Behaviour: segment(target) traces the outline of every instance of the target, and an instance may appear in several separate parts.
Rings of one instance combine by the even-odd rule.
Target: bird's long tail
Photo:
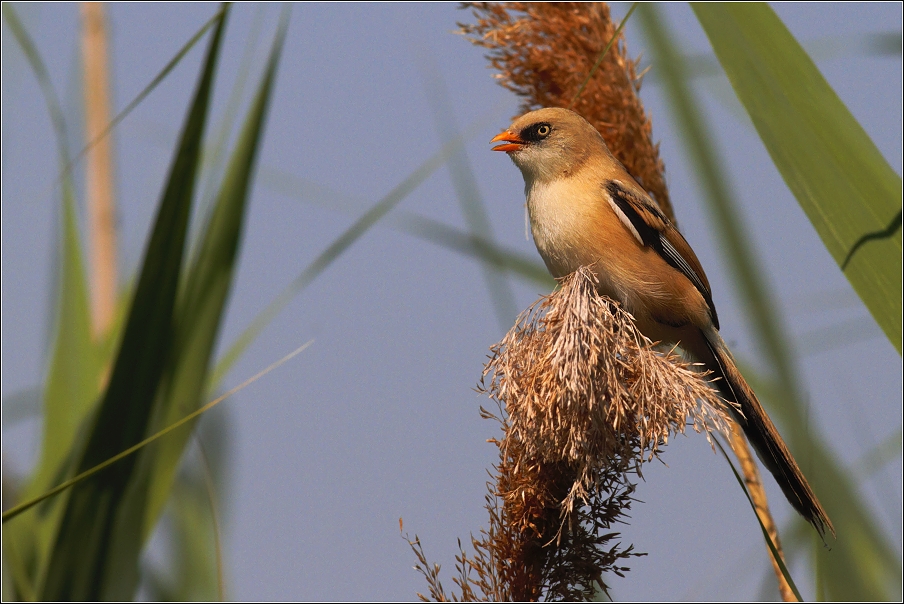
[[[727,347],[716,329],[712,328],[704,335],[708,347],[715,359],[714,374],[722,378],[714,383],[723,396],[738,402],[741,413],[732,412],[760,459],[773,475],[790,503],[804,518],[814,526],[824,541],[827,528],[835,537],[835,530],[829,518],[774,425],[759,402],[756,396],[737,368]]]

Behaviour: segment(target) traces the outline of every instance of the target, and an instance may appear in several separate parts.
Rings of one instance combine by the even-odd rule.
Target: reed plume
[[[493,441],[501,455],[488,486],[489,528],[472,540],[473,554],[460,549],[455,580],[462,593],[451,595],[442,588],[438,566],[428,564],[419,540],[409,541],[418,556],[418,568],[427,579],[432,599],[522,601],[591,599],[597,591],[609,589],[603,575],[609,571],[622,577],[627,559],[639,555],[611,528],[630,510],[634,485],[630,476],[641,473],[641,463],[658,455],[670,436],[691,427],[697,432],[727,431],[728,421],[723,401],[696,369],[673,353],[657,351],[636,327],[632,316],[613,302],[597,293],[595,276],[584,268],[563,279],[559,288],[530,307],[492,352],[480,388],[498,403],[498,414],[481,409],[483,417],[498,420],[503,435]]]

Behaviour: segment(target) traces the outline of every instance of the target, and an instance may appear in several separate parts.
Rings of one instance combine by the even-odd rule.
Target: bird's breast
[[[563,179],[549,183],[535,183],[527,188],[527,202],[532,234],[538,250],[553,276],[557,278],[566,276],[581,266],[590,265],[598,260],[598,242],[592,240],[593,225],[598,222],[599,207],[590,192]]]
[[[550,183],[538,183],[528,189],[527,200],[532,232],[536,246],[552,275],[557,278],[563,277],[583,266],[590,267],[600,279],[600,292],[627,304],[623,283],[627,280],[623,273],[632,272],[631,264],[644,252],[627,230],[620,224],[610,208],[598,183],[586,182],[578,178],[556,180]]]

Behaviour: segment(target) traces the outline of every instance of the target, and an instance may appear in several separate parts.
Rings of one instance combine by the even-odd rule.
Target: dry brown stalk
[[[753,502],[757,513],[783,562],[784,556],[776,525],[770,513],[764,487],[760,478],[760,474],[742,429],[736,422],[732,422],[730,438],[731,447],[739,461],[744,477],[745,484]],[[798,600],[770,549],[769,555],[777,581],[780,594],[784,602],[794,602]]]
[[[92,333],[96,339],[107,333],[114,319],[117,293],[117,256],[113,164],[110,136],[100,137],[111,120],[106,22],[103,5],[99,3],[81,3],[83,34],[82,40],[86,121],[86,142],[96,141],[86,154],[86,171],[92,291]]]

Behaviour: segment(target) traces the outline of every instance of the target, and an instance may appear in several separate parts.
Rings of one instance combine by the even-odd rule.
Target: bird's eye
[[[520,135],[523,140],[529,142],[538,142],[546,138],[551,134],[552,128],[550,124],[545,122],[532,124],[526,127],[520,132]]]

